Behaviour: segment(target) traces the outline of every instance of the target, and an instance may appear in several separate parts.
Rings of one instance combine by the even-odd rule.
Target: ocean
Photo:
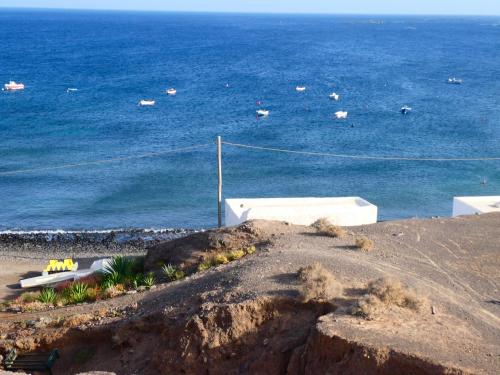
[[[217,173],[215,139],[218,134],[227,142],[301,151],[354,155],[416,157],[500,157],[500,17],[315,16],[23,10],[0,9],[0,84],[13,80],[25,83],[25,91],[0,93],[0,230],[101,230],[121,228],[205,228],[217,225]],[[227,144],[223,146],[224,197],[360,196],[379,206],[380,220],[451,215],[453,195],[500,195],[500,161],[408,161],[368,160],[292,154],[235,147]],[[349,112],[347,120],[336,120],[332,114],[342,109]],[[140,99],[155,99],[155,107],[138,107]],[[270,117],[257,119],[255,113],[258,108],[270,110]],[[194,145],[206,146],[184,152],[161,153]],[[446,84],[448,77],[463,79],[462,85]],[[399,113],[403,104],[414,108],[408,116]],[[164,94],[169,86],[178,89],[175,97]],[[332,91],[342,96],[338,103],[328,98]],[[119,158],[111,163],[82,163]],[[296,92],[296,85],[306,85],[306,92]],[[50,169],[65,164],[81,164],[61,169]],[[161,152],[140,159],[135,156]]]

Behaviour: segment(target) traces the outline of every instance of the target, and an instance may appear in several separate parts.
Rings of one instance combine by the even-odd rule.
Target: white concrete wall
[[[462,215],[470,215],[486,213],[491,212],[500,212],[500,196],[475,196],[471,197],[454,197],[453,204],[453,211],[452,216],[454,217]]]
[[[338,197],[334,198],[273,198],[251,199],[225,199],[225,226],[232,226],[237,225],[248,220],[258,219],[269,220],[286,221],[298,225],[309,225],[318,219],[322,218],[326,218],[334,224],[342,226],[354,226],[367,224],[371,224],[377,222],[377,207],[365,200],[359,197]]]

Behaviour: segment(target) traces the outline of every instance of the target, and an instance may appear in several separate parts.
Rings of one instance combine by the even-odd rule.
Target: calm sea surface
[[[295,150],[358,155],[448,157],[500,156],[500,18],[374,17],[85,12],[0,10],[0,14],[0,84],[16,79],[27,86],[23,92],[0,92],[0,173],[22,169],[40,168],[111,158],[120,158],[213,142],[219,134],[225,141]],[[118,162],[0,176],[0,230],[202,227],[215,226],[217,187],[215,144],[195,151]],[[380,219],[450,215],[453,195],[500,195],[500,161],[449,162],[369,161],[295,155],[242,149],[224,145],[224,197],[361,196],[379,206]],[[268,118],[256,120],[257,100],[272,113]],[[337,121],[332,116],[338,109],[350,112],[347,121]],[[140,99],[156,99],[155,107],[138,107]],[[446,85],[449,76],[464,79],[463,85]],[[413,106],[413,112],[405,117],[398,112],[403,105]],[[341,95],[340,102],[331,102],[327,96],[334,91]],[[175,98],[164,94],[169,86],[178,89]],[[304,94],[294,91],[299,83],[308,87]]]

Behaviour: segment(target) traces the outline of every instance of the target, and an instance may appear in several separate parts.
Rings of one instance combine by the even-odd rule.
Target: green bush
[[[216,266],[216,263],[214,262],[214,258],[208,258],[206,259],[198,265],[198,271],[204,271]]]
[[[181,270],[177,270],[174,275],[174,280],[180,280],[184,278],[185,277],[185,273]]]
[[[225,264],[229,263],[229,261],[225,254],[219,254],[215,256],[213,262],[214,260],[215,265],[218,265]]]
[[[229,261],[232,261],[237,260],[245,256],[245,251],[240,249],[239,250],[235,250],[230,252],[226,255]]]
[[[54,288],[43,288],[38,297],[37,300],[42,303],[54,305],[57,299],[57,294]]]
[[[251,246],[247,248],[246,247],[245,252],[249,255],[253,254],[256,250],[256,247],[255,246]]]

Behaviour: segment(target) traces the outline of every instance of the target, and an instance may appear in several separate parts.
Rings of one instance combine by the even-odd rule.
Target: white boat
[[[447,82],[450,84],[462,84],[463,82],[463,80],[462,79],[458,79],[454,77],[451,77],[450,79],[449,77]]]
[[[70,92],[75,92],[79,90],[76,88],[68,88],[67,90],[68,94]]]
[[[412,108],[406,105],[402,107],[400,111],[401,111],[402,114],[407,114],[411,112],[412,110]]]
[[[15,81],[10,81],[10,82],[4,85],[4,90],[9,91],[22,90],[25,88],[24,84],[20,83],[16,83]]]
[[[142,106],[153,106],[155,105],[155,101],[153,100],[140,100],[139,105]]]
[[[331,93],[329,96],[330,99],[336,101],[338,101],[340,98],[340,96],[334,92],[335,93]]]
[[[260,109],[256,111],[258,117],[265,117],[269,116],[270,112],[269,110]]]
[[[177,91],[175,88],[170,88],[166,90],[166,92],[169,96],[173,96],[176,95]]]
[[[348,115],[348,112],[346,111],[338,111],[335,113],[335,117],[338,119],[346,119]]]
[[[304,92],[306,89],[306,87],[304,86],[296,86],[296,91],[299,92]]]

